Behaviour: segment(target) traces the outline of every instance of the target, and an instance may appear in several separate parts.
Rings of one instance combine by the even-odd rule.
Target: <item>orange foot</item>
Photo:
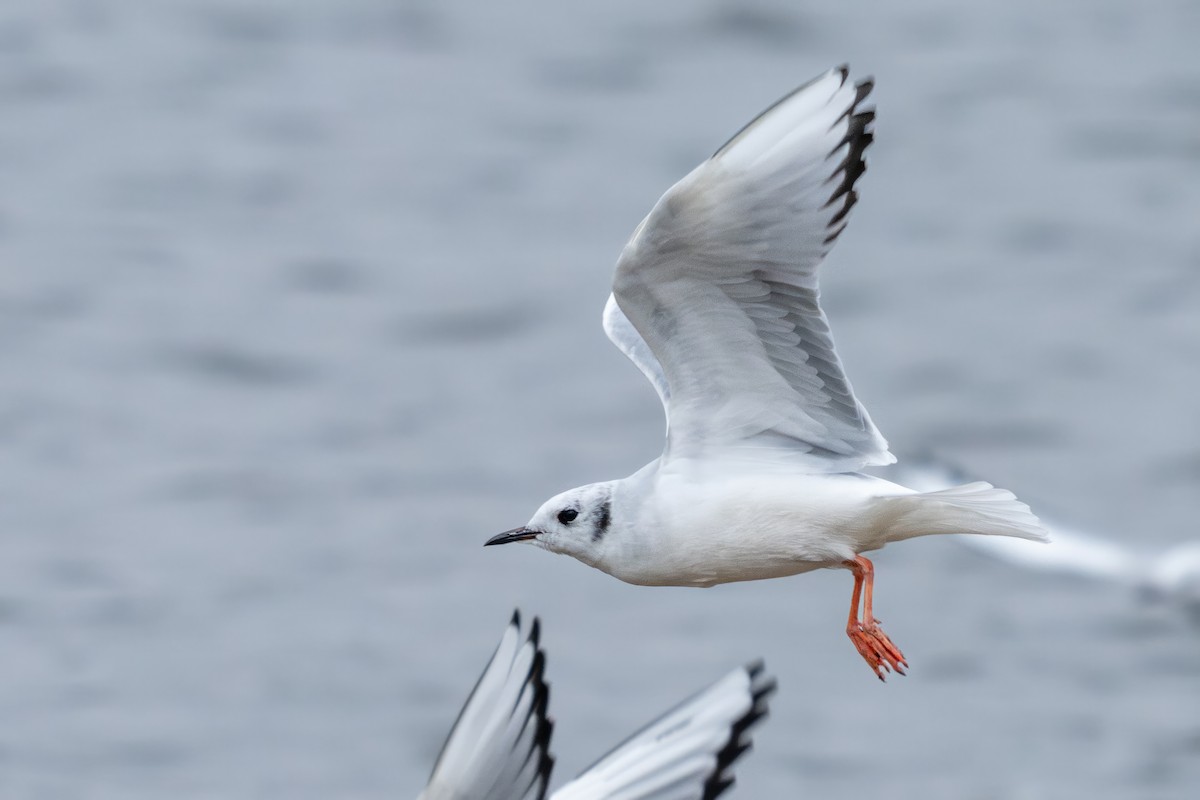
[[[901,651],[881,629],[879,620],[875,619],[872,612],[873,564],[866,558],[857,555],[857,558],[842,563],[853,572],[855,580],[847,629],[847,633],[857,650],[881,681],[885,680],[884,672],[893,670],[903,676],[908,665]],[[859,620],[859,605],[860,595],[863,601],[862,621]]]

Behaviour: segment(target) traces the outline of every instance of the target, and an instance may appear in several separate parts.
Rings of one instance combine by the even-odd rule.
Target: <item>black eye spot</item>
[[[576,509],[568,508],[559,512],[557,516],[558,521],[564,525],[569,524],[577,518],[579,512]]]

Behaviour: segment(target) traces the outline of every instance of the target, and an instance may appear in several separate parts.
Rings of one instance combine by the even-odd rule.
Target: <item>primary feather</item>
[[[761,662],[736,670],[651,723],[601,759],[576,779],[553,794],[553,800],[713,800],[733,784],[732,765],[750,746],[749,731],[767,712],[767,699],[775,688],[775,681],[764,673]]]
[[[766,716],[769,697],[775,690],[775,681],[759,662],[735,670],[650,723],[551,796],[551,800],[714,800],[733,783],[733,764],[750,748],[750,729]],[[554,759],[548,752],[552,726],[547,716],[548,690],[543,677],[545,657],[539,643],[539,624],[536,618],[523,642],[521,617],[516,611],[498,647],[460,713],[440,753],[428,783],[418,800],[545,800]]]
[[[536,618],[523,641],[520,613],[515,611],[497,649],[463,707],[442,748],[427,785],[417,800],[544,800],[553,762],[548,750],[552,726],[547,716],[548,688],[543,677],[545,657],[539,645],[540,627]]]

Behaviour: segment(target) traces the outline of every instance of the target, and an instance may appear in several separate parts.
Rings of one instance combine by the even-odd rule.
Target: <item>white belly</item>
[[[666,477],[639,514],[637,544],[612,565],[612,575],[628,582],[651,585],[709,586],[720,583],[781,577],[841,564],[858,553],[880,548],[887,540],[871,501],[875,496],[907,491],[888,482],[861,476],[750,476],[706,485]]]

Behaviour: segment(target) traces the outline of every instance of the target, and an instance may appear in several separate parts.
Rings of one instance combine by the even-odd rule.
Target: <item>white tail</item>
[[[1031,510],[1010,492],[985,482],[975,482],[941,490],[881,498],[885,515],[892,518],[888,531],[888,541],[896,541],[924,535],[961,533],[1008,536],[1043,542],[1050,540],[1047,533]]]

